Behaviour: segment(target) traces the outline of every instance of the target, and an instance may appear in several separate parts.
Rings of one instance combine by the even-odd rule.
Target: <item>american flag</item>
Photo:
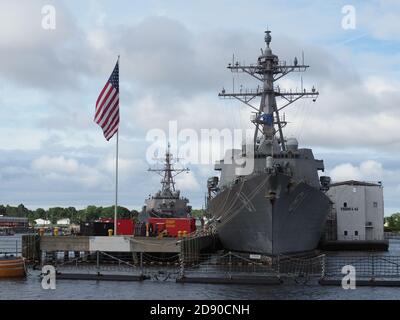
[[[97,100],[94,121],[102,128],[104,136],[108,142],[118,130],[119,126],[119,62],[117,62],[115,67],[109,79],[104,87],[101,92]]]

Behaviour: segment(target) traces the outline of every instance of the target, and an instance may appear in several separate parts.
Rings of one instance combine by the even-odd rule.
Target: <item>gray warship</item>
[[[175,169],[173,163],[178,161],[178,159],[174,159],[170,151],[170,147],[169,143],[165,155],[163,167],[159,168],[150,168],[149,171],[158,173],[162,178],[161,182],[162,188],[152,196],[151,195],[145,200],[145,204],[139,214],[138,218],[139,222],[147,222],[150,217],[159,218],[185,218],[190,217],[192,207],[189,205],[189,199],[180,196],[180,190],[175,189],[175,182],[174,178],[179,174],[185,172],[189,172],[189,168]]]
[[[242,89],[238,92],[227,93],[224,88],[218,97],[238,100],[254,110],[250,120],[255,125],[254,140],[248,145],[244,144],[241,149],[228,150],[225,158],[215,164],[215,170],[220,171],[220,177],[212,177],[208,179],[207,209],[213,220],[224,248],[235,251],[267,255],[273,255],[297,253],[314,250],[318,245],[328,213],[331,207],[331,202],[325,193],[329,188],[330,178],[326,176],[319,177],[318,170],[324,171],[324,161],[315,159],[311,149],[299,148],[297,138],[284,138],[283,129],[287,124],[280,112],[301,98],[310,98],[315,102],[319,94],[315,88],[285,91],[274,85],[276,82],[292,72],[305,72],[309,66],[300,61],[295,57],[293,63],[287,63],[279,60],[278,56],[273,54],[270,45],[272,39],[270,31],[265,31],[266,48],[261,53],[256,64],[246,65],[233,61],[227,66],[231,71],[246,73],[262,83],[256,90]],[[244,174],[243,167],[253,161],[253,170]],[[257,98],[261,100],[259,105],[253,104]],[[277,98],[284,103],[277,104]]]

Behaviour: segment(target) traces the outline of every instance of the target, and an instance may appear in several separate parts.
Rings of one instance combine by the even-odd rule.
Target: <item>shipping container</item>
[[[81,234],[87,236],[108,236],[108,230],[111,229],[114,231],[114,223],[113,219],[107,218],[101,218],[97,220],[98,221],[81,223]],[[117,235],[133,235],[134,227],[134,221],[130,219],[117,219]]]
[[[93,222],[87,222],[81,223],[80,230],[80,234],[86,236],[108,236],[108,230],[110,229],[114,229],[114,227],[113,223],[108,222],[104,222],[97,221]]]
[[[117,222],[117,235],[133,235],[134,231],[135,223],[132,219],[118,219]]]

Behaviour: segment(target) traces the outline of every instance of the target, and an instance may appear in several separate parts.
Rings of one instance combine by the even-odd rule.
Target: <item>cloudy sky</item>
[[[315,85],[321,93],[317,102],[302,100],[285,112],[288,122],[286,136],[296,136],[303,147],[312,147],[317,158],[324,159],[327,173],[335,180],[358,179],[383,182],[385,193],[385,215],[400,211],[400,29],[398,25],[400,2],[396,0],[345,1],[293,0],[255,0],[251,1],[219,0],[185,1],[94,0],[82,1],[0,0],[0,186],[0,203],[14,205],[22,203],[31,208],[57,206],[109,205],[113,204],[115,140],[105,141],[99,128],[93,121],[94,107],[98,94],[113,69],[117,56],[121,54],[120,77],[121,124],[120,129],[120,203],[132,209],[141,207],[146,196],[158,189],[159,177],[147,171],[146,153],[152,142],[145,138],[151,129],[167,130],[169,121],[177,121],[178,130],[193,129],[197,132],[204,128],[229,129],[249,127],[250,110],[231,100],[221,100],[216,96],[222,87],[231,88],[233,80],[226,67],[233,54],[241,62],[255,62],[263,43],[264,30],[268,27],[272,30],[272,49],[281,59],[290,61],[304,51],[306,63],[312,65],[308,73],[302,75],[305,86]],[[179,175],[178,185],[196,209],[203,205],[206,177],[213,175],[212,164],[187,163],[192,173]],[[43,29],[43,6],[50,4],[56,9],[55,29]],[[355,6],[355,28],[342,28],[343,8],[347,5]],[[281,86],[295,89],[300,83],[300,75],[296,74],[281,82]],[[242,76],[234,76],[236,85],[254,86],[258,85]],[[218,151],[218,146],[214,144],[210,148]]]

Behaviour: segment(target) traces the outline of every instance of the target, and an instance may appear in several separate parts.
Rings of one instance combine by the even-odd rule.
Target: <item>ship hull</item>
[[[317,247],[330,206],[329,198],[321,191],[303,182],[293,183],[290,177],[281,173],[273,174],[264,173],[248,179],[222,191],[210,201],[209,209],[216,219],[218,233],[223,246],[228,250],[271,255],[295,253],[313,250]]]

